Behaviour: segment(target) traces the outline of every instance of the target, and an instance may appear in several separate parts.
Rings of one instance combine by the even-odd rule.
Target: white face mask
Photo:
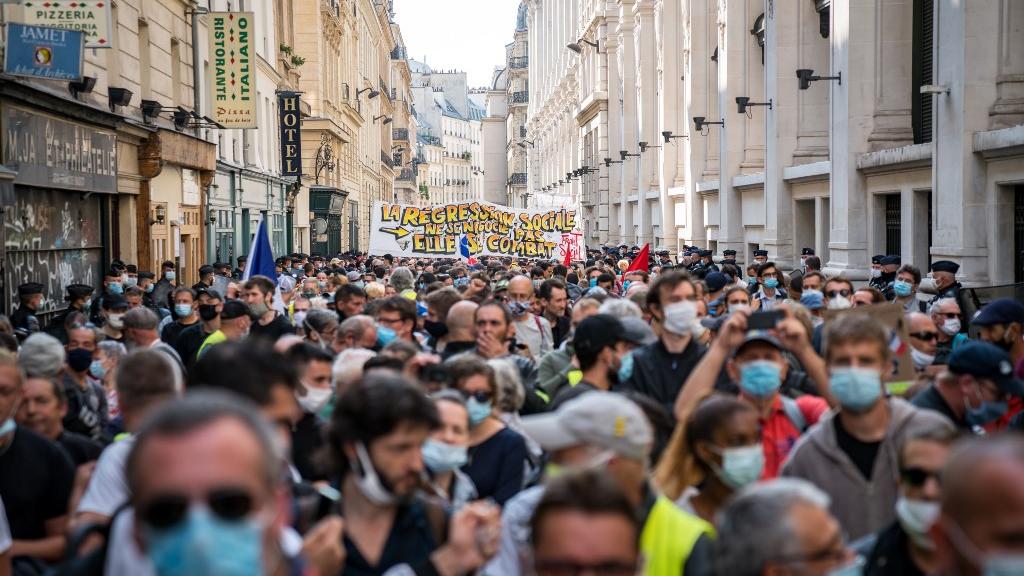
[[[692,334],[694,324],[696,324],[697,308],[696,302],[690,301],[681,301],[676,303],[671,304],[664,309],[664,328],[674,334],[681,336]]]
[[[837,310],[843,310],[852,308],[853,304],[851,300],[845,297],[841,296],[837,296],[833,298],[828,300],[828,309]]]
[[[950,336],[953,336],[959,333],[961,329],[961,322],[957,317],[952,319],[946,319],[943,324],[940,328],[944,333]]]
[[[930,355],[920,351],[913,347],[911,350],[913,362],[916,370],[922,370],[933,363],[936,355]]]
[[[306,395],[297,397],[299,403],[305,412],[310,413],[315,415],[320,413],[326,405],[332,396],[333,390],[329,388],[315,388],[306,386]]]
[[[879,278],[882,274],[882,270],[880,269],[871,269],[870,274],[871,278]]]
[[[360,442],[355,445],[358,464],[352,466],[358,488],[368,500],[379,506],[388,506],[396,503],[397,497],[383,485],[364,444]]]
[[[934,549],[934,543],[928,531],[939,516],[940,510],[940,503],[908,498],[900,495],[895,508],[897,518],[901,526],[911,539],[918,545],[929,550]]]
[[[114,329],[119,330],[123,328],[123,314],[115,314],[108,316],[108,322],[110,326]]]

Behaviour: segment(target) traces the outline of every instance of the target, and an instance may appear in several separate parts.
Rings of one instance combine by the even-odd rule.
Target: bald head
[[[509,295],[516,299],[532,298],[534,294],[534,289],[532,281],[527,276],[519,275],[514,277],[509,281],[508,288]]]
[[[466,342],[475,340],[475,335],[473,334],[474,322],[474,314],[479,304],[468,300],[463,300],[454,304],[449,310],[446,320],[446,324],[448,328],[448,338],[450,342]]]

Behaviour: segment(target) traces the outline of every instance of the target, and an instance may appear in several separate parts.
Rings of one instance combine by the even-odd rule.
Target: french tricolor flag
[[[474,265],[477,263],[476,259],[472,257],[469,246],[468,236],[464,235],[460,239],[459,249],[461,257],[465,260],[468,265]]]

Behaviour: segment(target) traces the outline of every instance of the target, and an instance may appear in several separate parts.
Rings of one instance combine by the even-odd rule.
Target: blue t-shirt
[[[521,491],[524,485],[525,463],[528,455],[525,440],[520,434],[508,428],[504,428],[477,446],[469,448],[469,461],[462,469],[470,478],[476,486],[479,497],[483,499],[491,498],[501,505]]]

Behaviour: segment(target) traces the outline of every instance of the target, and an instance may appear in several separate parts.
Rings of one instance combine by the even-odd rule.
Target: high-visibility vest
[[[699,538],[705,534],[711,537],[715,535],[714,528],[711,524],[700,518],[685,512],[664,496],[659,496],[649,514],[641,534],[640,547],[645,559],[645,576],[683,576],[685,564]]]
[[[202,358],[207,348],[227,341],[226,335],[222,331],[218,330],[206,337],[196,354],[196,359]]]

